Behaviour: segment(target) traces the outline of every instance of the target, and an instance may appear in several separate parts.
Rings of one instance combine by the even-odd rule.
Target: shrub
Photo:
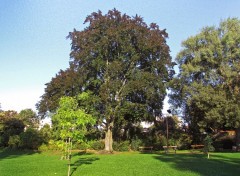
[[[38,149],[38,151],[43,151],[41,152],[45,151],[48,151],[49,149],[48,150],[48,145],[46,144],[42,144]]]
[[[129,151],[130,148],[129,141],[123,141],[125,142],[121,142],[119,146],[119,151]]]
[[[183,133],[180,137],[179,141],[178,142],[178,148],[182,150],[190,149],[192,140],[191,141],[191,137],[187,134]]]
[[[59,141],[49,140],[48,145],[47,145],[49,150],[64,150],[64,145],[65,145],[63,141]]]
[[[233,139],[229,138],[222,141],[223,147],[223,149],[232,149],[232,146],[236,144],[235,143]]]
[[[204,140],[204,152],[209,153],[207,152],[214,151],[215,149],[212,144],[213,142],[210,136],[206,136]]]
[[[105,145],[103,140],[98,140],[100,141],[89,141],[89,145],[91,149],[96,150],[103,150]]]
[[[222,141],[215,141],[214,140],[213,145],[217,152],[218,151],[222,151],[223,149],[223,145]]]
[[[165,136],[161,135],[159,138],[159,141],[158,141],[161,146],[163,146],[167,145],[167,140]]]
[[[47,144],[51,138],[52,136],[52,130],[49,124],[45,124],[40,130],[39,132],[42,139],[43,143]]]
[[[2,121],[0,125],[0,146],[4,147],[8,147],[8,143],[11,136],[20,135],[24,130],[24,124],[21,120],[14,118],[7,118],[7,119]],[[12,138],[11,140],[13,140]]]
[[[224,136],[220,138],[218,138],[213,142],[213,146],[217,149],[215,150],[220,150],[224,149],[227,150],[225,149],[229,150],[232,149],[232,146],[235,145],[235,141],[234,138],[228,136]]]
[[[63,151],[65,146],[65,143],[63,141],[59,141],[49,140],[48,144],[44,144],[44,143],[38,147],[38,150],[41,151],[48,151],[48,150],[52,151],[56,150],[57,151]]]
[[[135,151],[138,151],[140,146],[144,145],[143,144],[142,140],[140,139],[135,139],[131,141],[131,149]]]
[[[121,142],[117,143],[119,142],[113,142],[113,150],[118,151],[129,151],[129,141],[125,141]]]
[[[18,149],[21,141],[19,135],[12,135],[14,136],[10,136],[9,139],[8,144],[9,148],[16,149]]]
[[[38,149],[38,148],[41,144],[42,143],[42,139],[41,139],[39,134],[37,130],[30,128],[29,128],[24,132],[20,134],[21,145],[20,143],[21,148],[28,149]]]
[[[90,145],[86,142],[82,142],[80,143],[76,143],[73,145],[73,149],[84,150],[88,149],[89,147],[90,149]]]

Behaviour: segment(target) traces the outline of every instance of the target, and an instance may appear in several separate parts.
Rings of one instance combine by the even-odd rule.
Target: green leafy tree
[[[26,131],[22,132],[20,135],[20,147],[26,149],[37,150],[39,146],[43,143],[43,140],[38,130],[33,128],[27,128]]]
[[[52,137],[52,130],[49,124],[45,124],[40,130],[39,133],[43,141],[43,143],[47,144]]]
[[[0,146],[8,147],[8,143],[11,136],[15,136],[18,135],[24,131],[24,124],[21,120],[17,118],[18,113],[16,111],[8,110],[9,111],[4,111],[0,112]]]
[[[12,135],[14,136],[10,136],[8,142],[8,147],[10,147],[12,149],[18,149],[19,148],[21,144],[21,140],[19,135]]]
[[[24,122],[24,125],[29,128],[38,128],[39,126],[39,118],[38,118],[36,113],[31,109],[23,109],[25,110],[21,110],[17,117]]]
[[[85,110],[78,107],[78,100],[83,101],[89,98],[89,94],[87,93],[83,93],[78,95],[78,97],[63,97],[60,99],[59,106],[56,113],[53,117],[53,121],[57,122],[60,134],[60,138],[66,143],[65,157],[69,160],[69,164],[68,175],[70,175],[71,154],[72,146],[72,141],[76,139],[80,143],[84,138],[85,133],[86,135],[86,128],[87,124],[93,124],[96,122],[91,114],[87,114]]]
[[[140,16],[130,17],[126,14],[122,14],[114,8],[105,15],[100,11],[93,13],[86,18],[85,23],[89,25],[83,30],[79,31],[75,30],[69,34],[72,44],[70,68],[65,71],[62,71],[48,84],[42,99],[37,106],[41,114],[57,108],[52,105],[56,103],[63,94],[74,95],[79,92],[84,92],[89,90],[98,98],[99,102],[95,107],[99,113],[98,118],[98,123],[103,126],[105,133],[105,151],[112,151],[113,131],[118,125],[121,130],[121,124],[127,124],[126,121],[130,121],[134,123],[144,120],[152,121],[158,115],[160,115],[166,93],[166,84],[172,76],[172,65],[171,58],[169,54],[169,48],[166,42],[167,34],[165,30],[160,30],[159,26],[154,23],[147,25]]]
[[[0,145],[4,146],[5,147],[18,148],[37,149],[40,144],[42,143],[42,139],[39,133],[36,129],[38,126],[38,119],[35,112],[34,112],[30,109],[25,109],[27,110],[22,110],[19,114],[18,112],[9,110],[10,111],[4,111],[0,112]]]
[[[235,18],[229,19],[222,21],[218,27],[206,27],[202,29],[200,33],[187,39],[187,40],[182,43],[183,47],[182,51],[178,55],[176,59],[180,70],[179,75],[171,81],[171,98],[170,102],[174,107],[182,110],[182,114],[184,118],[189,124],[190,130],[195,137],[195,140],[200,140],[201,133],[205,131],[215,131],[219,129],[224,129],[229,128],[231,129],[240,127],[240,96],[239,92],[240,66],[240,20]]]
[[[210,152],[215,150],[215,149],[212,144],[213,144],[213,142],[210,136],[208,134],[204,139],[204,152],[207,153],[208,157],[209,160],[210,156]]]
[[[24,127],[25,127],[22,121],[16,118],[12,118],[10,119],[9,119],[5,121],[2,129],[1,140],[1,145],[5,147],[9,146],[8,145],[8,142],[11,136],[19,135],[24,131]]]
[[[167,116],[159,119],[155,121],[154,125],[149,128],[150,130],[150,134],[148,134],[152,136],[152,141],[154,145],[155,148],[160,149],[165,145],[178,145],[178,147],[181,147],[180,140],[182,133],[183,135],[183,131],[181,128],[179,124],[180,122],[177,116],[173,115],[175,116]]]

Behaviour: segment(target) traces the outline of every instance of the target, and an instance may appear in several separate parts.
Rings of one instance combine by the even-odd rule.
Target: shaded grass
[[[173,156],[174,155],[165,155],[155,156],[153,157],[161,162],[166,163],[167,163],[169,167],[170,167],[175,170],[179,173],[187,173],[184,175],[189,175],[210,176],[238,176],[240,172],[240,154],[238,153],[213,153],[210,159],[206,159],[206,155],[200,154],[181,154]]]
[[[240,153],[214,153],[211,155],[211,159],[207,159],[205,155],[201,154],[194,154],[185,152],[174,154],[152,153],[147,153],[143,154],[135,152],[128,152],[126,153],[120,153],[111,155],[103,154],[104,155],[96,154],[86,154],[74,153],[72,158],[71,171],[72,176],[82,175],[89,176],[144,176],[178,176],[182,175],[187,176],[238,176],[240,172]],[[12,152],[0,152],[0,176],[23,175],[27,176],[30,175],[48,176],[53,175],[67,175],[67,161],[59,160],[60,156],[52,153],[18,153],[20,154]]]

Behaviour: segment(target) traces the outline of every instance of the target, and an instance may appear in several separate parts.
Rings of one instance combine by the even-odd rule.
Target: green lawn
[[[147,153],[149,154],[133,153],[126,153],[107,155],[87,154],[81,155],[76,153],[72,159],[72,176],[82,175],[80,176],[90,176],[147,176],[145,175],[154,176],[209,176],[240,176],[240,153],[212,153],[211,159],[207,159],[205,155],[201,154],[181,153],[175,154],[155,154]],[[67,175],[67,162],[65,161],[59,160],[60,156],[55,154],[49,153],[18,152],[0,151],[0,175],[3,176],[49,176],[58,175],[63,176]]]

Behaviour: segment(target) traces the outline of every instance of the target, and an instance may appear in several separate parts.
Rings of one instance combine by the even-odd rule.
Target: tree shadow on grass
[[[200,154],[184,154],[168,155],[162,154],[158,156],[153,156],[154,158],[163,162],[168,163],[169,166],[177,170],[184,172],[191,172],[196,173],[202,176],[239,176],[240,170],[240,158],[237,158],[220,154],[212,154],[211,158],[207,159],[206,155]]]
[[[75,153],[73,156],[73,158],[77,158],[76,157],[79,159],[75,159],[73,164],[71,164],[71,174],[69,175],[73,176],[72,175],[79,167],[83,165],[87,165],[91,164],[95,161],[99,160],[99,158],[97,157],[88,156],[93,154],[89,153]]]
[[[25,155],[32,155],[38,153],[42,153],[38,151],[28,150],[19,150],[7,149],[3,149],[1,150],[0,151],[0,160],[6,159],[10,159],[19,157]]]

